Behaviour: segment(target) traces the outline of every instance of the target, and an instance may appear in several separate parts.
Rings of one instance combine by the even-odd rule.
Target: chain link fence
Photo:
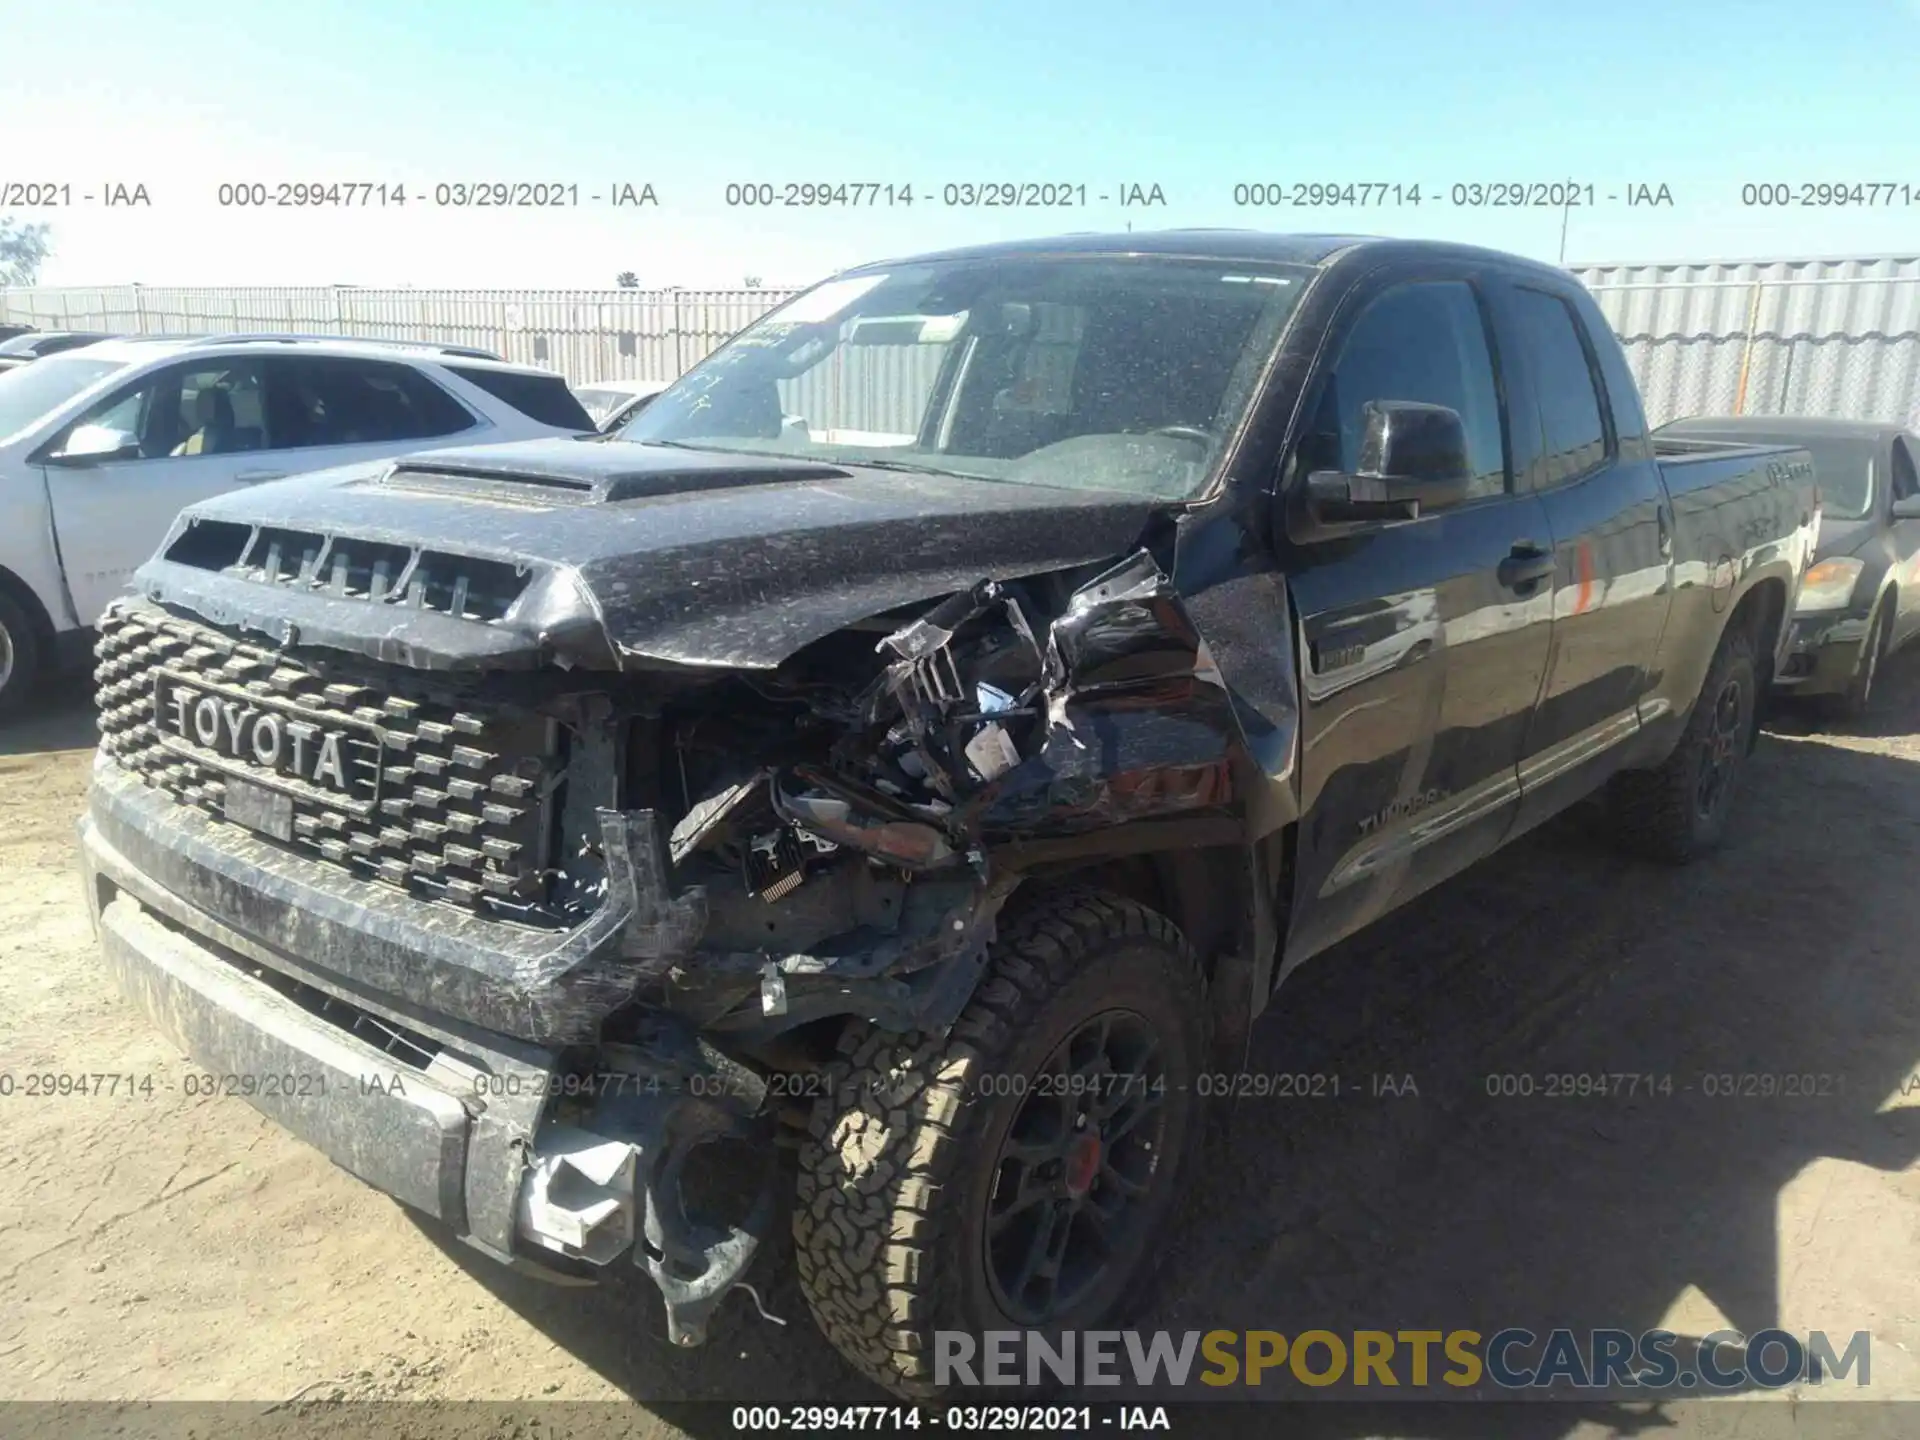
[[[1688,414],[1773,413],[1876,419],[1920,428],[1920,258],[1575,267],[1622,340],[1655,424]],[[514,361],[554,369],[576,384],[611,378],[673,379],[769,309],[798,293],[791,290],[382,290],[341,287],[186,288],[132,286],[0,289],[0,319],[54,328],[134,333],[284,332],[397,338],[483,347]],[[874,377],[866,383],[890,393],[907,384]]]
[[[1779,414],[1879,420],[1920,430],[1920,259],[1892,257],[1874,260],[1823,260],[1676,266],[1601,266],[1576,268],[1622,341],[1654,423],[1695,414]]]
[[[196,288],[131,286],[0,289],[0,319],[45,329],[94,330],[122,334],[291,333],[402,339],[479,347],[516,362],[554,369],[576,384],[614,378],[673,379],[797,290],[392,290],[333,287]]]

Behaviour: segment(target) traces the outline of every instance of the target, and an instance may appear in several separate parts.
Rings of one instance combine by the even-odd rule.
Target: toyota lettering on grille
[[[199,762],[295,793],[361,810],[370,809],[377,799],[381,737],[375,728],[309,712],[294,704],[250,694],[161,670],[154,676],[154,721],[164,745]]]

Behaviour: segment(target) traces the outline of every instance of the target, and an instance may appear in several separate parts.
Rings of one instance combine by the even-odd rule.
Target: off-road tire
[[[39,675],[41,645],[38,630],[16,602],[4,593],[0,593],[0,717],[10,715],[19,709],[35,686]]]
[[[1844,692],[1820,697],[1819,708],[1824,719],[1846,723],[1858,722],[1866,716],[1871,703],[1875,680],[1889,652],[1895,605],[1889,600],[1883,600],[1870,615],[1858,662]]]
[[[1004,1077],[1029,1075],[1091,1019],[1122,1008],[1148,1016],[1167,1052],[1165,1144],[1142,1203],[1149,1233],[1161,1238],[1178,1213],[1179,1177],[1196,1156],[1205,1127],[1199,1083],[1209,1040],[1206,983],[1192,950],[1170,919],[1133,901],[1098,891],[1078,889],[1043,898],[1005,917],[981,985],[948,1034],[893,1033],[859,1022],[844,1034],[801,1152],[793,1230],[799,1281],[818,1326],[861,1373],[904,1399],[936,1397],[935,1332],[1021,1329],[992,1300],[984,1236],[1002,1139],[1020,1111]],[[1050,1317],[1047,1327],[1085,1328],[1131,1315],[1146,1292],[1165,1243],[1149,1243],[1127,1274],[1108,1277],[1097,1311]]]
[[[1654,770],[1621,772],[1610,782],[1607,799],[1617,840],[1632,853],[1673,864],[1685,864],[1712,849],[1723,837],[1751,744],[1759,695],[1753,636],[1745,626],[1735,625],[1724,633],[1678,744],[1663,764]],[[1704,769],[1712,760],[1718,742],[1726,770],[1715,804],[1704,810],[1701,801]],[[1730,737],[1718,734],[1724,717],[1718,706],[1730,686],[1738,686],[1738,733]]]

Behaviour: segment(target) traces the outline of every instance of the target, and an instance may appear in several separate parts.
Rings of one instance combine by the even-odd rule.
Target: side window
[[[268,360],[280,448],[392,443],[437,438],[471,428],[474,418],[439,387],[409,367],[388,362],[329,357],[275,357]]]
[[[1911,443],[1902,437],[1894,440],[1891,467],[1891,498],[1896,501],[1920,495],[1920,477],[1916,476],[1915,465]]]
[[[131,388],[108,396],[78,421],[74,429],[91,426],[114,432],[143,459],[188,458],[263,449],[269,444],[259,363],[250,359],[225,359],[167,367],[152,374]]]
[[[1475,479],[1473,497],[1502,494],[1508,487],[1508,468],[1494,364],[1485,320],[1472,288],[1464,282],[1416,282],[1390,289],[1370,303],[1350,329],[1320,397],[1317,417],[1302,454],[1302,469],[1337,469],[1351,473],[1358,469],[1364,405],[1372,401],[1411,401],[1447,406],[1462,415]]]
[[[141,422],[148,403],[155,393],[155,387],[151,383],[109,398],[83,418],[79,423],[108,429],[135,442],[141,431]]]
[[[1518,321],[1540,410],[1544,450],[1542,484],[1554,485],[1582,476],[1603,463],[1607,455],[1607,438],[1600,397],[1589,353],[1572,308],[1559,296],[1518,287],[1515,292]]]
[[[554,374],[530,374],[512,371],[449,366],[452,373],[535,421],[562,429],[589,432],[596,430],[595,423],[560,375]]]
[[[1616,445],[1621,458],[1635,460],[1650,459],[1652,454],[1648,438],[1648,427],[1638,384],[1622,343],[1595,304],[1577,307],[1585,332],[1598,361],[1599,371],[1610,406]]]

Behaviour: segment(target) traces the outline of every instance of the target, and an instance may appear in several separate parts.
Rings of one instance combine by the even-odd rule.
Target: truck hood
[[[135,586],[151,597],[279,640],[360,650],[386,660],[433,669],[528,668],[551,662],[621,669],[651,663],[769,669],[810,642],[861,619],[993,579],[1013,579],[1112,558],[1135,545],[1159,502],[1112,491],[1055,488],[743,454],[567,438],[426,452],[401,460],[322,471],[201,502],[182,512],[161,551],[136,574]]]

